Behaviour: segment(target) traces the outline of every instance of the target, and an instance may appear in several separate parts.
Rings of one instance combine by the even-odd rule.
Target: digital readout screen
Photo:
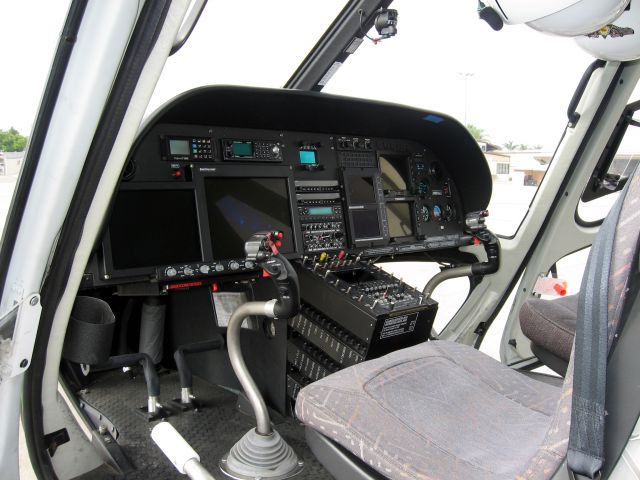
[[[250,142],[233,142],[231,145],[231,151],[234,157],[253,157],[253,144]]]
[[[374,203],[376,199],[375,195],[374,178],[369,176],[365,177],[355,176],[349,176],[348,188],[350,203],[354,205],[360,205],[370,203]]]
[[[356,210],[351,212],[355,240],[376,239],[380,238],[381,234],[380,232],[378,211],[375,209],[368,209],[364,210]]]
[[[313,165],[317,164],[317,160],[316,153],[314,150],[300,150],[299,153],[299,161],[301,165]]]
[[[412,216],[413,204],[409,202],[394,202],[386,204],[386,211],[389,228],[390,237],[401,237],[413,235]]]
[[[308,214],[311,215],[323,216],[326,215],[332,215],[333,211],[332,207],[310,207],[308,210]]]
[[[384,190],[397,192],[408,190],[409,174],[409,158],[402,156],[383,155],[379,157],[382,181]]]
[[[169,139],[169,150],[171,155],[190,155],[189,141],[181,139]]]

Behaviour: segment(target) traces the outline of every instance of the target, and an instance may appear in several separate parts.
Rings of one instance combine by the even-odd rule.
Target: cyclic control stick
[[[282,232],[256,232],[245,244],[247,259],[256,262],[276,284],[278,298],[264,302],[248,302],[241,305],[231,315],[227,329],[227,346],[231,364],[256,416],[257,426],[245,434],[220,461],[220,470],[231,478],[265,479],[270,478],[288,478],[302,470],[303,464],[292,449],[271,425],[270,419],[266,404],[246,365],[241,351],[240,338],[241,326],[245,318],[251,315],[258,315],[279,320],[285,320],[295,315],[299,309],[300,299],[297,275],[288,260],[277,251],[282,237]]]

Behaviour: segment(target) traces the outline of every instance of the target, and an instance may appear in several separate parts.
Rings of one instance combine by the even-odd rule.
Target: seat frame
[[[385,480],[386,478],[353,455],[353,454],[311,428],[305,426],[305,433],[306,441],[312,452],[324,467],[328,470],[331,475],[337,479],[370,480]]]

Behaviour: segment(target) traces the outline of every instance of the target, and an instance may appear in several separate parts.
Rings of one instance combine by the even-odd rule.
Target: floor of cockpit
[[[185,479],[172,465],[151,439],[150,432],[156,422],[148,422],[135,410],[146,403],[146,386],[142,374],[132,378],[127,373],[117,370],[96,375],[95,381],[80,394],[80,398],[99,411],[115,426],[119,433],[117,442],[135,470],[123,476],[115,475],[110,469],[102,468],[82,476],[82,480],[89,479],[104,480],[108,479],[147,480]],[[202,464],[218,479],[225,479],[218,467],[218,462],[234,443],[254,425],[252,418],[240,413],[236,407],[237,396],[229,391],[194,378],[194,392],[199,400],[203,401],[207,406],[197,412],[172,413],[168,420],[200,455]],[[304,470],[294,479],[328,479],[332,478],[313,456],[304,439],[304,428],[292,418],[279,417],[273,419],[276,428],[305,462]],[[166,372],[161,375],[161,404],[168,405],[170,400],[178,396],[180,389],[178,377],[175,372]]]

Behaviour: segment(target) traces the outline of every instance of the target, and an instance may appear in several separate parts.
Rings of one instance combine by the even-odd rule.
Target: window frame
[[[601,225],[605,218],[589,221],[582,218],[579,213],[581,203],[587,204],[590,202],[621,191],[627,183],[628,177],[619,177],[615,190],[608,190],[602,187],[603,179],[607,174],[614,160],[622,142],[628,130],[629,126],[640,127],[640,123],[633,119],[634,114],[640,110],[640,101],[636,101],[627,105],[620,117],[605,147],[602,152],[598,161],[576,205],[574,217],[576,223],[582,227],[588,228]]]

